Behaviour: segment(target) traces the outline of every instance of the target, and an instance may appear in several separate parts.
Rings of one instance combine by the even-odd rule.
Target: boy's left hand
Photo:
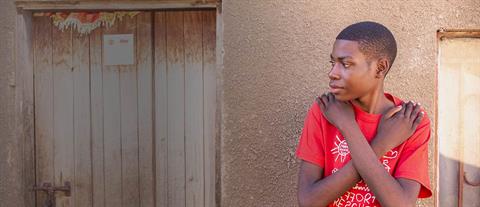
[[[373,140],[378,143],[383,143],[387,150],[394,148],[406,141],[410,136],[412,136],[423,119],[424,113],[421,108],[420,105],[410,101],[394,108],[390,109],[387,113],[383,115],[378,126],[376,138]]]
[[[339,129],[343,128],[349,124],[355,124],[355,116],[354,111],[351,105],[351,103],[337,100],[332,93],[326,93],[321,96],[316,98],[316,101],[326,119],[332,124]]]

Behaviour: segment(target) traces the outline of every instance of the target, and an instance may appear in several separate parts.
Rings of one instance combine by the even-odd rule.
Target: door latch
[[[65,183],[64,181],[64,186],[54,186],[50,183],[48,182],[44,183],[40,186],[34,186],[33,189],[35,191],[43,191],[47,193],[47,199],[45,200],[44,207],[54,207],[56,206],[55,201],[55,192],[59,192],[57,191],[63,192],[65,196],[69,197],[71,194],[71,186],[70,182],[66,181]]]

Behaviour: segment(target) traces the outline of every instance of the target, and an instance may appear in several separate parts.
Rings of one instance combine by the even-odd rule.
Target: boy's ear
[[[387,58],[381,57],[383,58],[378,59],[377,63],[377,67],[376,76],[378,78],[386,77],[385,76],[388,71],[390,67],[390,64]]]

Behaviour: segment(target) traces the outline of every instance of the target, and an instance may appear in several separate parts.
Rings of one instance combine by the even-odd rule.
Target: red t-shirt
[[[301,159],[317,165],[323,168],[324,177],[328,176],[340,169],[351,159],[347,143],[342,135],[335,126],[329,123],[322,113],[316,102],[309,109],[296,153],[297,157]],[[416,181],[421,184],[421,189],[418,197],[423,198],[431,196],[428,168],[428,143],[430,135],[430,123],[429,118],[425,115],[423,119],[412,136],[402,144],[391,150],[380,159],[386,170],[395,178],[407,178]],[[364,181],[360,181],[342,196],[328,206],[362,207],[381,206]],[[370,114],[362,110],[358,107],[352,104],[355,112],[355,119],[363,134],[369,142],[374,138],[381,115],[379,114]],[[399,99],[389,94],[385,93],[385,96],[397,105],[403,102]]]

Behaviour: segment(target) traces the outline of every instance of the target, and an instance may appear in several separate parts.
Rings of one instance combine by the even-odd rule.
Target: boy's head
[[[377,59],[383,57],[388,59],[390,68],[393,63],[395,59],[397,52],[397,47],[395,39],[393,35],[389,29],[379,23],[366,21],[368,22],[361,22],[353,24],[347,27],[340,32],[336,38],[338,40],[348,40],[357,42],[359,46],[360,51],[369,59]]]
[[[331,57],[332,68],[329,74],[331,91],[339,100],[350,100],[360,98],[383,89],[383,79],[391,67],[395,59],[397,51],[396,42],[392,33],[384,26],[378,23],[372,22],[360,22],[351,25],[342,30],[336,38],[332,52]]]

